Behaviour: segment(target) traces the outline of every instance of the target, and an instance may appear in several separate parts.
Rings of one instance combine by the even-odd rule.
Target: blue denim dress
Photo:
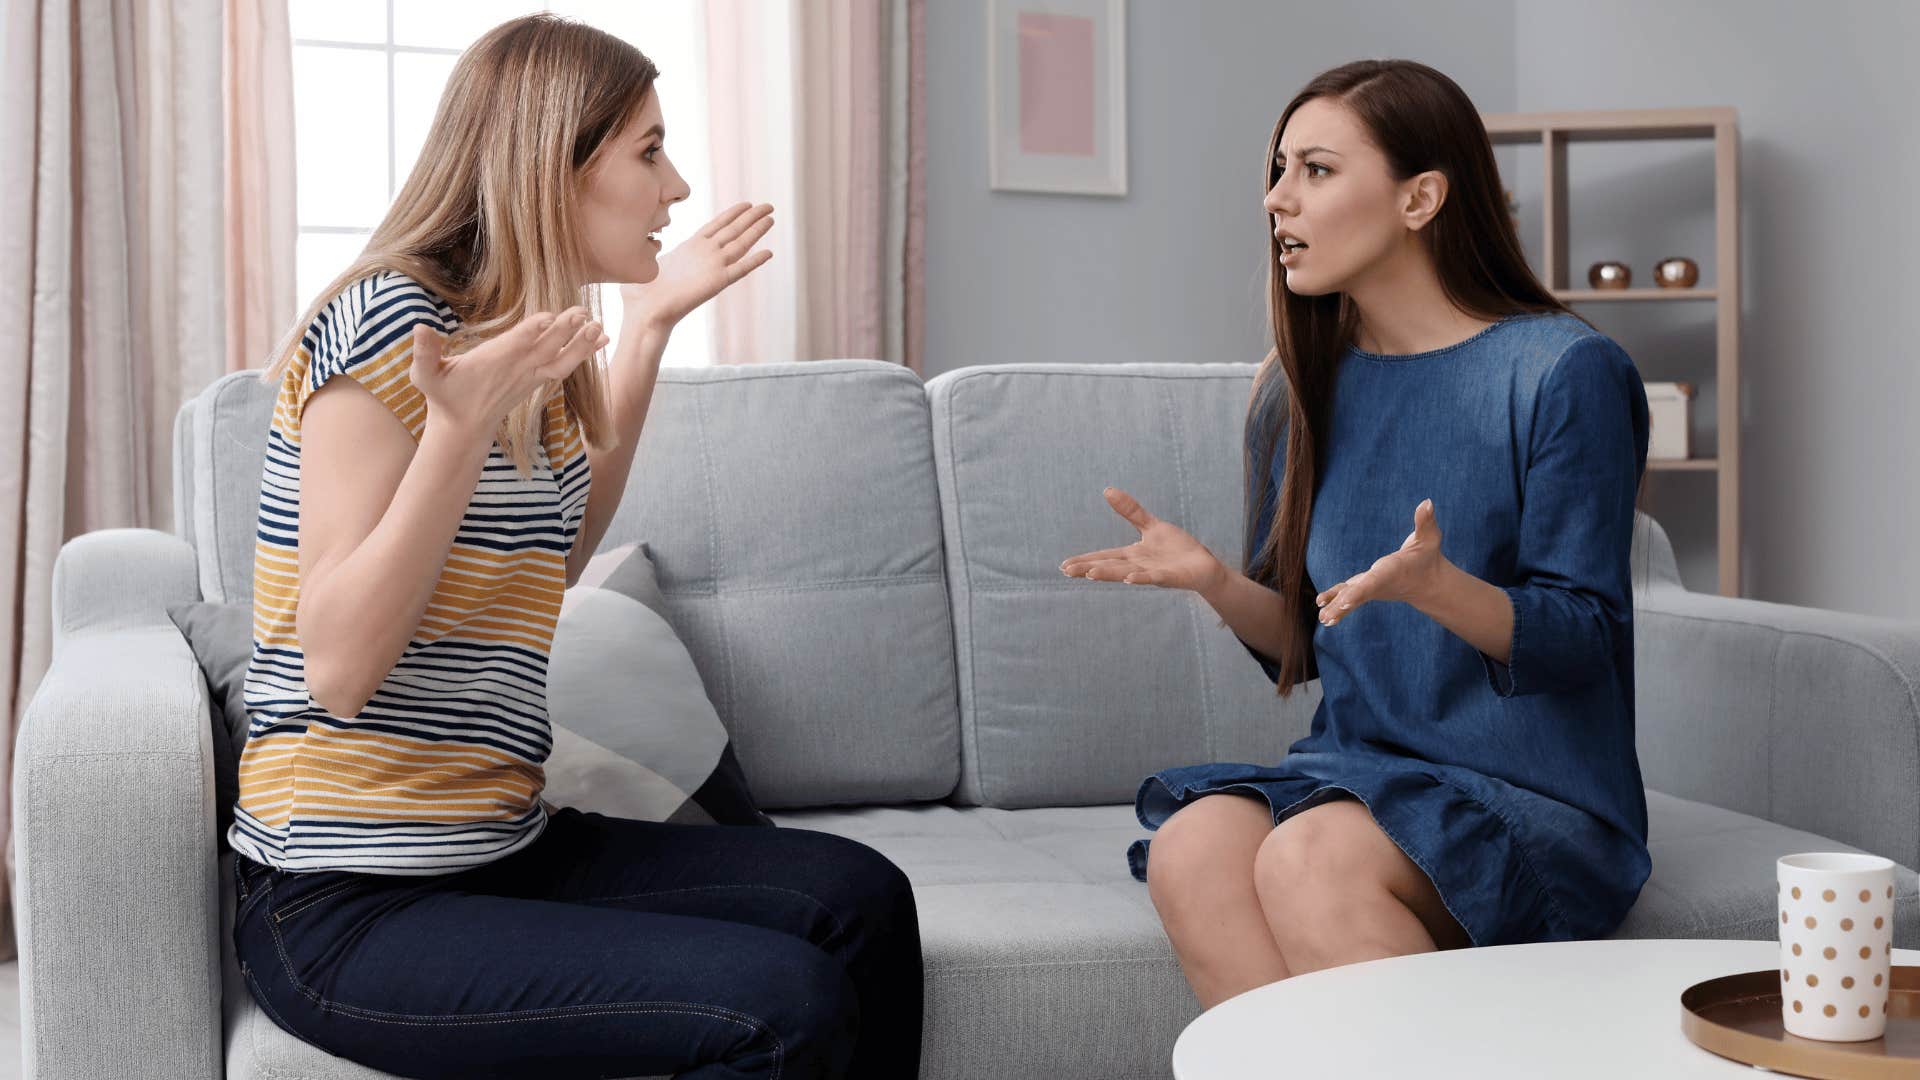
[[[1351,612],[1337,627],[1316,626],[1313,653],[1324,696],[1307,735],[1277,765],[1214,763],[1167,769],[1144,780],[1135,805],[1142,824],[1153,830],[1192,799],[1225,791],[1265,798],[1277,822],[1330,798],[1359,798],[1383,831],[1425,872],[1476,946],[1596,937],[1618,927],[1650,873],[1645,798],[1634,743],[1633,637],[1629,555],[1637,485],[1645,461],[1648,425],[1645,389],[1622,347],[1568,314],[1510,316],[1454,347],[1389,357],[1349,348],[1341,358],[1307,553],[1307,573],[1321,592],[1401,546],[1421,500],[1433,498],[1445,558],[1508,593],[1515,617],[1510,659],[1495,662],[1406,603],[1371,603]],[[1266,538],[1284,466],[1284,439],[1279,439],[1264,487],[1255,539]],[[1148,840],[1128,851],[1134,877],[1145,880]]]

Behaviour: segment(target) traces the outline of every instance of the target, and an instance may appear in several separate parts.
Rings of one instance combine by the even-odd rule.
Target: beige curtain
[[[225,0],[224,64],[225,179],[226,370],[263,366],[297,314],[295,245],[297,240],[291,44],[286,4],[277,0]]]
[[[5,0],[0,12],[0,333],[0,611],[0,783],[10,776],[14,724],[49,662],[51,569],[62,542],[87,530],[126,526],[171,527],[171,426],[179,402],[225,369],[222,227],[221,0]],[[12,954],[10,904],[0,895],[5,954]],[[0,820],[10,837],[11,794],[0,793]]]
[[[773,263],[715,301],[715,352],[722,363],[849,357],[886,359],[920,369],[924,202],[924,0],[817,0],[767,4],[746,0],[710,0],[707,9],[707,60],[715,206],[747,199],[774,202],[778,224],[767,241],[776,253]]]

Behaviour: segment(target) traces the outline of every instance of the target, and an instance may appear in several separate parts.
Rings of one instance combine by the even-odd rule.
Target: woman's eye
[[[1318,163],[1308,163],[1302,166],[1307,171],[1307,175],[1311,178],[1318,178],[1332,174],[1327,167]],[[1276,181],[1285,174],[1286,169],[1283,164],[1276,162],[1274,166],[1273,176]]]
[[[658,154],[662,151],[663,147],[658,144],[655,144],[647,148],[643,153],[644,159],[650,163],[654,163]]]

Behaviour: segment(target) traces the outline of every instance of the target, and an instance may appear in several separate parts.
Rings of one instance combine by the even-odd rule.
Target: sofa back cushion
[[[645,540],[656,562],[669,621],[687,647],[728,730],[757,800],[765,808],[941,799],[955,787],[959,766],[957,700],[926,396],[919,378],[899,366],[857,361],[663,371],[620,507],[600,549]],[[250,601],[254,534],[273,387],[241,372],[215,382],[184,410],[179,448],[191,507],[180,521],[199,552],[202,594],[210,600]]]
[[[1244,422],[1254,365],[1016,365],[962,369],[928,383],[955,625],[963,754],[961,799],[1004,808],[1128,802],[1145,776],[1166,767],[1210,761],[1275,761],[1305,732],[1318,699],[1317,682],[1284,699],[1212,609],[1191,592],[1065,578],[1058,566],[1069,555],[1130,543],[1139,536],[1101,497],[1108,484],[1131,492],[1150,512],[1184,527],[1231,566],[1241,561]]]
[[[653,555],[670,622],[688,647],[735,745],[756,799],[765,807],[931,800],[948,796],[959,776],[957,699],[926,398],[919,377],[899,366],[863,360],[666,370],[661,376],[625,497],[601,547],[644,540]]]
[[[265,449],[278,384],[260,381],[257,370],[229,373],[210,385],[181,409],[181,421],[176,424],[176,471],[184,475],[174,483],[175,496],[188,499],[186,508],[176,507],[175,520],[181,535],[195,546],[202,597],[209,601],[251,603],[253,562]]]

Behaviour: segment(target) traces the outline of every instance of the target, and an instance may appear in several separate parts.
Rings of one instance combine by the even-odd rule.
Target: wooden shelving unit
[[[1704,108],[1488,114],[1482,117],[1494,145],[1539,144],[1544,152],[1543,257],[1546,283],[1556,297],[1570,304],[1703,302],[1715,305],[1716,351],[1713,378],[1717,393],[1717,445],[1714,458],[1648,462],[1652,471],[1717,472],[1717,551],[1720,594],[1737,597],[1741,587],[1740,487],[1739,272],[1738,131],[1734,108]],[[1715,280],[1691,289],[1638,288],[1613,291],[1573,288],[1568,264],[1569,144],[1647,140],[1710,140],[1714,148]]]

